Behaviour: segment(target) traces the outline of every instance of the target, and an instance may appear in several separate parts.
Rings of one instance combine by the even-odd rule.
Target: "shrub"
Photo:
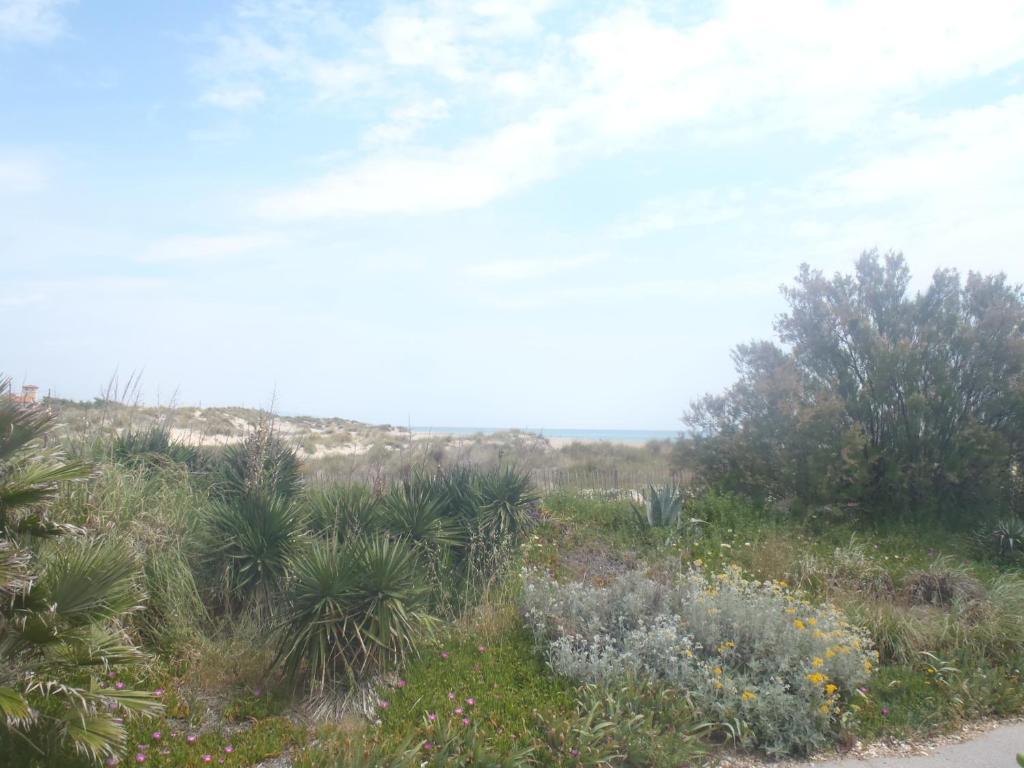
[[[111,455],[114,461],[132,467],[146,467],[159,466],[169,463],[178,463],[183,464],[194,470],[203,467],[205,458],[199,448],[173,441],[169,428],[160,424],[154,424],[145,429],[128,429],[115,436],[111,448]]]
[[[256,425],[243,442],[226,446],[215,466],[214,479],[214,489],[224,499],[229,500],[248,495],[277,496],[288,499],[296,498],[302,487],[301,464],[297,452],[275,433],[272,420],[266,419]]]
[[[111,666],[131,667],[145,660],[143,654],[127,640],[118,623],[121,616],[139,610],[144,599],[139,564],[123,549],[109,540],[68,534],[75,530],[48,522],[44,514],[63,481],[79,479],[89,473],[86,466],[65,462],[57,451],[40,446],[54,421],[51,413],[16,403],[8,397],[8,382],[0,380],[0,629],[0,750],[9,755],[15,748],[6,742],[45,741],[45,752],[56,755],[69,743],[76,752],[93,760],[114,757],[128,739],[120,714],[154,712],[159,705],[151,695],[123,687],[106,688],[99,685],[99,673]]]
[[[979,549],[982,554],[1000,559],[1008,559],[1019,558],[1024,550],[1024,520],[1012,517],[999,520],[993,525],[987,525],[976,532],[975,539]]]
[[[779,583],[746,581],[735,568],[711,578],[694,569],[669,586],[637,573],[623,575],[604,588],[575,583],[562,585],[535,573],[528,573],[523,598],[524,612],[555,672],[586,680],[605,681],[632,675],[658,680],[688,692],[698,711],[714,722],[739,724],[731,728],[745,743],[756,744],[770,753],[806,752],[823,744],[837,728],[842,705],[867,678],[877,659],[866,635],[850,626],[839,611],[829,606],[814,607]]]
[[[253,609],[258,615],[271,612],[274,598],[283,585],[291,558],[297,551],[304,530],[304,522],[297,505],[282,496],[250,493],[212,505],[203,517],[201,535],[201,555],[207,574],[211,591],[218,597],[227,612],[243,607]]]
[[[305,495],[304,504],[310,531],[316,535],[329,539],[344,541],[357,536],[379,530],[381,526],[381,509],[380,500],[367,486],[354,485],[336,485],[310,489]]]
[[[275,663],[280,663],[294,680],[304,674],[311,692],[323,694],[340,679],[351,680],[365,671],[383,669],[400,663],[416,646],[418,640],[433,627],[434,621],[426,612],[429,593],[414,549],[408,543],[373,536],[356,539],[343,545],[333,541],[315,543],[292,559],[293,579],[287,594],[287,611],[278,626],[278,651]]]
[[[477,479],[477,491],[479,498],[479,530],[485,541],[495,544],[500,544],[509,541],[518,543],[535,524],[539,497],[533,487],[529,474],[514,467],[505,467],[482,472]]]

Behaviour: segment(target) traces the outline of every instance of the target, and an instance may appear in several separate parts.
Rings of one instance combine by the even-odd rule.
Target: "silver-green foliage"
[[[779,583],[747,581],[735,569],[711,578],[695,569],[666,585],[638,573],[625,574],[603,588],[580,583],[560,584],[542,574],[528,572],[523,597],[524,614],[555,672],[588,681],[608,681],[635,676],[658,680],[687,692],[699,713],[711,723],[726,724],[743,741],[775,754],[806,752],[824,745],[837,727],[845,703],[856,697],[877,659],[866,634],[850,626],[836,608],[813,606]]]

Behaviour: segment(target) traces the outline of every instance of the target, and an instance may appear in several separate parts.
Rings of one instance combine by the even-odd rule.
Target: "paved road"
[[[910,757],[881,757],[860,759],[850,758],[829,762],[808,763],[806,768],[1018,768],[1015,757],[1018,752],[1024,752],[1024,723],[1012,723],[983,733],[968,741],[940,746],[931,755]]]

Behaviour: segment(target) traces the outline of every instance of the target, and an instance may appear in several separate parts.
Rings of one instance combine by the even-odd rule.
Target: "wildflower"
[[[152,733],[152,739],[156,741],[160,741],[162,738],[162,732],[158,731]]]
[[[437,714],[433,712],[431,712],[427,714],[428,721],[433,722],[437,721]]]
[[[465,710],[461,707],[456,707],[454,711],[455,715],[463,715]]]
[[[821,713],[824,714],[828,714],[829,712],[829,707],[827,703],[822,703],[818,708]]]
[[[749,690],[745,690],[741,696],[742,701],[752,701],[757,699],[757,694]]]
[[[865,672],[871,672],[873,667],[872,663],[869,659],[864,659],[863,665]]]
[[[453,701],[456,697],[455,693],[453,691],[449,691],[447,695],[448,699]]]
[[[825,687],[826,694],[830,696],[834,694],[838,690],[838,686],[832,683],[828,683]]]
[[[137,763],[141,763],[145,762],[147,758],[145,754],[140,752],[135,755],[135,759]]]
[[[812,666],[816,668],[821,668],[824,664],[823,659],[819,657],[815,657],[812,662]]]
[[[433,749],[433,744],[430,742],[425,742],[423,745],[423,749],[427,751],[429,751]]]
[[[224,747],[224,752],[229,754],[233,753],[234,749],[233,745],[229,744]]]
[[[202,761],[205,763],[211,763],[213,758],[211,754],[204,754],[202,757]]]
[[[891,711],[889,707],[883,707],[881,711],[883,716],[887,716],[891,713],[889,712]]]
[[[580,753],[578,749],[573,747],[570,751],[570,755],[573,757],[578,757]]]
[[[470,724],[471,720],[467,717],[464,717],[461,722],[465,726],[471,725]]]
[[[397,689],[398,688],[403,688],[407,685],[407,681],[403,679],[399,679],[396,684]]]
[[[478,646],[478,650],[481,654],[482,653],[486,652],[486,646],[482,645]]]
[[[122,681],[117,681],[115,684],[115,689],[119,690],[123,690],[126,686],[124,682]]]
[[[793,621],[793,625],[796,629],[800,630],[804,630],[806,627],[805,623],[800,619],[798,618]]]
[[[816,672],[806,675],[807,679],[813,683],[818,684],[822,684],[828,679],[824,674]]]
[[[469,706],[474,706],[476,702],[475,698],[471,697],[470,697],[466,699],[466,704]]]
[[[186,740],[188,744],[192,744],[196,743],[197,739],[197,736],[193,734],[189,734],[186,738]]]
[[[720,666],[716,666],[713,670],[714,674],[719,676],[723,674],[723,670]]]
[[[163,696],[165,692],[165,688],[156,688],[153,693],[154,697],[159,698]]]
[[[807,620],[808,625],[815,626],[817,623],[817,619],[812,617]]]
[[[449,657],[449,653],[446,651],[442,651],[440,655],[442,659],[447,660]]]
[[[380,708],[385,710],[389,708],[390,704],[387,700],[381,700],[378,705],[379,707]]]

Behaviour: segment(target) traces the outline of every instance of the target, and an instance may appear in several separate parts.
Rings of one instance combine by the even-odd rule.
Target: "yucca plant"
[[[293,577],[287,596],[288,611],[278,624],[278,653],[276,659],[293,679],[305,676],[311,692],[321,694],[341,680],[353,681],[360,674],[397,665],[415,648],[418,640],[433,629],[436,620],[426,612],[429,593],[415,548],[405,541],[374,535],[354,539],[342,545],[334,541],[317,541],[297,555],[292,561]]]
[[[353,484],[313,488],[306,493],[303,501],[310,531],[317,536],[342,541],[381,529],[382,513],[380,499],[366,486]]]
[[[85,478],[91,470],[85,465],[65,461],[58,451],[42,447],[42,440],[53,424],[53,416],[43,409],[14,402],[9,396],[9,382],[0,381],[0,598],[0,743],[5,754],[13,754],[14,744],[30,744],[38,752],[56,757],[65,746],[96,761],[115,757],[125,746],[126,734],[121,715],[134,712],[151,713],[160,706],[150,693],[100,685],[100,673],[113,666],[126,667],[144,661],[144,656],[119,629],[118,618],[142,607],[141,569],[130,553],[111,541],[86,537],[81,531],[47,521],[46,511],[62,482]]]
[[[465,542],[465,529],[458,519],[448,514],[445,499],[431,483],[419,481],[405,483],[386,496],[383,502],[383,526],[393,535],[407,540],[415,545],[435,550],[459,546]]]
[[[675,528],[680,524],[683,501],[683,496],[678,486],[670,483],[663,486],[656,486],[652,484],[643,492],[643,507],[633,503],[634,510],[640,521],[653,528]]]
[[[111,447],[111,456],[116,462],[133,467],[152,467],[175,463],[183,464],[194,470],[200,468],[203,463],[203,456],[197,447],[174,441],[169,428],[162,424],[155,424],[143,429],[127,429],[114,437]]]
[[[213,477],[215,493],[228,500],[248,495],[276,496],[291,499],[297,497],[302,488],[301,462],[296,451],[275,433],[273,419],[267,418],[255,426],[243,442],[226,446],[214,468]]]
[[[516,544],[536,524],[539,496],[533,487],[529,474],[514,467],[503,467],[481,473],[476,480],[480,506],[479,517],[479,529],[485,540],[496,546],[509,541]]]
[[[304,517],[298,505],[288,498],[256,492],[213,504],[203,517],[201,528],[201,549],[211,589],[221,600],[224,610],[229,613],[242,608],[253,610],[257,616],[269,615],[286,577],[290,558],[297,552],[305,531]]]
[[[1012,517],[1000,520],[994,525],[982,531],[979,537],[989,552],[999,558],[1011,558],[1020,556],[1024,549],[1024,519]]]

